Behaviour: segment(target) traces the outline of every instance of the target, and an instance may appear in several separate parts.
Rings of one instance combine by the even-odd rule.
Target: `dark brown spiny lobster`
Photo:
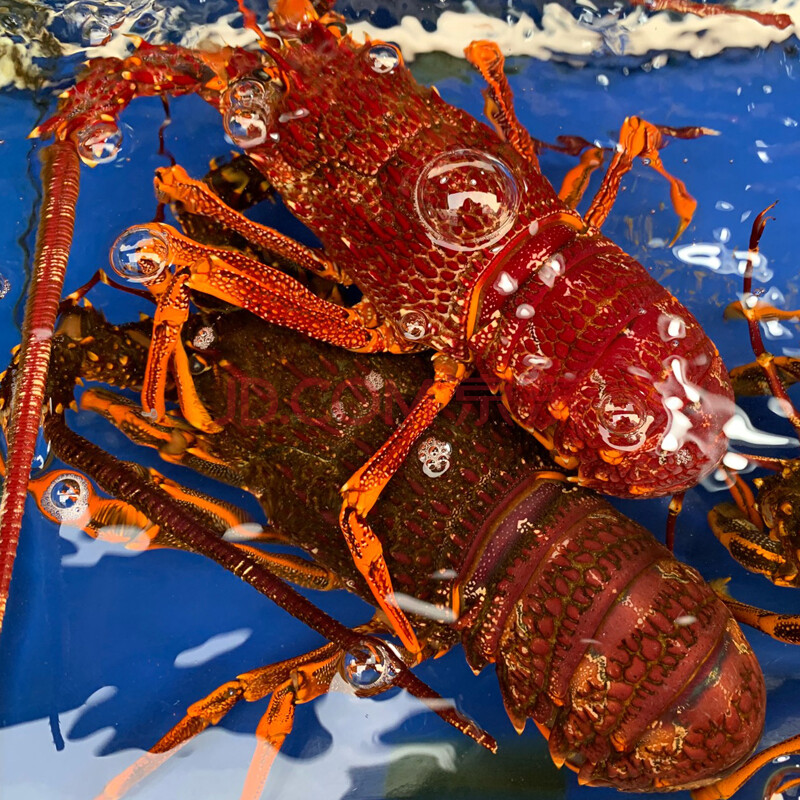
[[[482,425],[475,407],[452,407],[436,418],[428,434],[440,447],[437,455],[425,449],[404,464],[376,506],[374,523],[399,590],[416,598],[409,610],[429,609],[429,614],[411,616],[427,657],[461,643],[474,670],[495,663],[507,711],[519,731],[531,717],[548,737],[553,760],[576,770],[582,783],[642,791],[709,786],[753,750],[763,721],[764,691],[758,665],[726,608],[693,569],[679,563],[644,530],[591,493],[554,478],[531,441],[492,410]],[[261,500],[278,536],[300,546],[366,600],[372,595],[339,540],[334,509],[338,483],[356,461],[380,446],[395,414],[411,404],[425,370],[424,358],[360,357],[303,340],[239,311],[189,319],[186,334],[204,347],[191,356],[198,394],[224,432],[203,433],[173,415],[157,423],[126,400],[97,389],[84,394],[81,405],[105,415],[136,441],[160,448],[165,457],[248,489]],[[65,316],[56,340],[51,392],[55,410],[44,423],[57,454],[78,469],[87,469],[86,443],[74,444],[60,421],[77,375],[129,389],[141,386],[147,347],[140,325],[119,329],[105,324],[92,309],[74,309]],[[188,727],[164,738],[173,746],[204,725],[202,707]],[[162,528],[153,543],[174,546],[169,530]],[[457,622],[442,622],[453,605],[462,608]],[[115,515],[94,511],[95,523],[112,523]],[[39,480],[44,494],[62,477]],[[148,517],[146,501],[132,501],[136,511]],[[103,475],[90,468],[86,473],[103,483]]]

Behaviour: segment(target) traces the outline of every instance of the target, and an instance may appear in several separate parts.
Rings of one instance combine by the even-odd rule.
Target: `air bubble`
[[[379,693],[390,687],[396,677],[396,673],[389,663],[388,654],[381,645],[369,642],[354,648],[350,651],[345,653],[340,668],[341,677],[362,696],[368,696]]]
[[[436,157],[423,168],[415,186],[415,202],[416,210],[433,242],[441,246],[458,251],[473,251],[490,246],[501,239],[511,228],[517,218],[520,199],[517,180],[507,165],[492,156],[477,150],[460,149],[445,152]]]
[[[385,43],[375,44],[369,49],[367,56],[372,70],[377,73],[381,74],[385,74],[393,71],[402,61],[400,54],[396,47]]]
[[[147,283],[157,280],[168,266],[169,248],[167,242],[161,234],[144,225],[130,227],[118,237],[112,246],[110,254],[111,267],[119,276],[133,283]]]
[[[529,319],[533,317],[535,313],[535,310],[533,306],[529,304],[523,303],[518,306],[515,311],[515,316],[520,319]]]
[[[57,521],[63,523],[71,523],[80,520],[88,510],[91,490],[86,478],[78,473],[68,473],[62,473],[47,487],[42,496],[41,502],[43,510]]]
[[[439,440],[434,437],[429,437],[418,447],[418,457],[422,464],[423,471],[428,477],[435,478],[439,477],[445,473],[450,467],[450,456],[452,451],[452,447],[449,443]]]
[[[225,130],[233,144],[245,150],[256,147],[264,143],[267,139],[269,125],[271,121],[264,108],[230,108],[224,113],[223,122]]]
[[[400,316],[400,326],[403,336],[407,339],[413,341],[419,340],[427,333],[428,325],[428,321],[426,316],[422,311],[408,311],[402,312]]]
[[[543,371],[546,370],[552,366],[552,360],[542,354],[531,354],[526,356],[521,360],[522,369],[516,377],[516,382],[522,386],[530,386],[538,382]]]
[[[263,82],[251,79],[243,79],[233,83],[228,88],[223,96],[221,103],[224,108],[236,110],[246,108],[250,109],[256,106],[264,104],[266,99],[266,92]]]
[[[192,341],[192,346],[199,350],[206,350],[213,344],[216,338],[216,335],[213,328],[209,326],[204,326],[196,333]]]
[[[118,126],[113,122],[100,121],[78,131],[76,138],[76,148],[79,156],[84,163],[91,166],[113,162],[120,151],[123,135]]]
[[[648,416],[644,400],[637,395],[622,391],[603,392],[597,402],[596,407],[601,434],[606,443],[618,449],[637,449],[641,444],[652,417]]]

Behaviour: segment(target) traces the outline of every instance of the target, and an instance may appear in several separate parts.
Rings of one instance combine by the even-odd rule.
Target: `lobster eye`
[[[110,252],[110,262],[113,269],[119,276],[133,283],[148,283],[154,281],[160,277],[168,265],[169,249],[166,239],[157,231],[146,225],[130,227],[115,240]]]

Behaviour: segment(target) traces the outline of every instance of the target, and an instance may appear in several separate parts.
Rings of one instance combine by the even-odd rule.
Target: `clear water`
[[[9,800],[90,798],[180,717],[186,706],[241,671],[312,649],[319,638],[246,586],[201,558],[162,550],[131,559],[107,555],[90,568],[85,562],[87,540],[43,521],[29,501],[0,654],[0,795]],[[553,140],[561,133],[612,142],[624,117],[633,114],[673,126],[705,124],[722,135],[669,145],[663,160],[699,200],[698,212],[679,245],[703,243],[731,251],[746,247],[751,217],[775,199],[781,200],[761,247],[772,275],[763,286],[781,291],[787,307],[798,307],[797,220],[800,216],[800,67],[796,37],[761,49],[731,48],[704,60],[671,51],[666,59],[600,52],[576,65],[564,59],[511,58],[507,64],[520,118],[538,139]],[[539,797],[612,798],[616,792],[579,787],[572,773],[555,770],[533,725],[519,738],[506,718],[491,669],[475,678],[458,650],[418,670],[423,679],[456,702],[500,740],[498,756],[482,753],[405,695],[395,693],[376,702],[337,694],[298,709],[295,730],[273,768],[266,796],[277,798],[534,798]],[[744,325],[722,321],[722,308],[740,292],[740,279],[697,262],[685,264],[664,246],[676,226],[663,180],[640,165],[628,178],[604,231],[643,263],[699,317],[730,366],[750,359]],[[126,146],[114,164],[83,171],[75,240],[65,289],[71,292],[107,261],[108,247],[124,227],[153,217],[152,172],[166,162],[158,154],[158,128],[164,116],[159,100],[139,100],[122,115]],[[21,306],[39,200],[37,145],[24,137],[54,104],[49,88],[6,88],[0,95],[0,190],[8,206],[0,217],[0,272],[10,283],[0,330],[0,353],[18,342]],[[239,708],[131,794],[135,798],[188,797],[207,800],[238,797],[252,748],[252,732],[264,706]],[[678,526],[677,555],[710,578],[731,575],[733,595],[783,612],[800,611],[800,598],[740,569],[710,534],[704,516],[721,495],[700,488],[690,492]],[[748,631],[767,678],[769,701],[764,744],[800,731],[800,707],[797,702],[800,651]],[[173,100],[166,146],[192,175],[203,175],[210,158],[228,151],[217,114],[197,98]],[[447,101],[482,115],[481,84],[463,60],[435,53],[417,58],[412,67],[422,82],[434,82]],[[72,417],[74,428],[116,453],[134,457],[124,437],[99,420]],[[139,26],[187,28],[233,9],[208,2]],[[661,534],[667,501],[621,503],[625,511]],[[92,298],[116,322],[136,318],[136,304],[102,288]],[[362,621],[366,607],[353,597],[314,597],[345,623]],[[193,666],[176,657],[223,633],[228,649]],[[757,427],[777,431],[787,428],[760,399],[743,403]],[[169,468],[149,451],[136,458],[215,494],[222,490],[182,470]],[[770,345],[776,353],[800,350],[798,325],[789,322]],[[541,165],[556,185],[572,162],[566,157],[545,153]],[[414,9],[430,29],[442,10],[457,3],[430,3]],[[56,77],[69,75],[79,55],[39,64]],[[256,212],[261,220],[285,228],[289,214],[272,206]],[[64,40],[81,38],[63,14],[49,25]],[[253,500],[227,489],[224,495],[260,515]],[[483,6],[501,20],[508,14],[506,2]],[[377,25],[394,22],[385,10],[372,14]],[[758,780],[742,796],[759,796]],[[355,3],[351,11],[365,17],[369,10]]]

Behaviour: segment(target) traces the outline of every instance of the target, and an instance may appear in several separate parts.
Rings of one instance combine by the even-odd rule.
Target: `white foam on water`
[[[763,48],[791,37],[800,23],[800,2],[796,0],[731,3],[735,7],[764,13],[787,14],[795,24],[783,30],[740,16],[722,15],[703,18],[692,14],[676,15],[666,12],[651,13],[641,7],[627,8],[624,18],[613,14],[577,19],[571,11],[554,2],[544,5],[540,26],[525,12],[512,22],[476,11],[470,2],[464,2],[465,12],[445,11],[438,17],[436,28],[429,32],[416,17],[406,16],[394,27],[379,28],[367,22],[355,22],[349,28],[355,38],[390,41],[397,44],[408,62],[425,53],[440,52],[463,59],[465,47],[474,40],[487,39],[496,42],[505,56],[525,56],[541,60],[578,58],[585,59],[596,53],[609,52],[631,56],[640,56],[667,51],[685,52],[698,59],[713,56],[728,48]],[[256,45],[256,36],[249,30],[241,27],[241,15],[232,12],[211,23],[195,25],[181,37],[181,45],[192,48],[210,44],[247,47]],[[89,58],[123,56],[132,49],[130,35],[135,19],[123,21],[105,45],[85,48],[74,44],[64,44],[65,55],[83,51]],[[156,30],[147,36],[150,41],[159,42],[159,34]],[[173,21],[180,13],[180,8],[172,8]],[[658,67],[667,62],[661,57]]]

